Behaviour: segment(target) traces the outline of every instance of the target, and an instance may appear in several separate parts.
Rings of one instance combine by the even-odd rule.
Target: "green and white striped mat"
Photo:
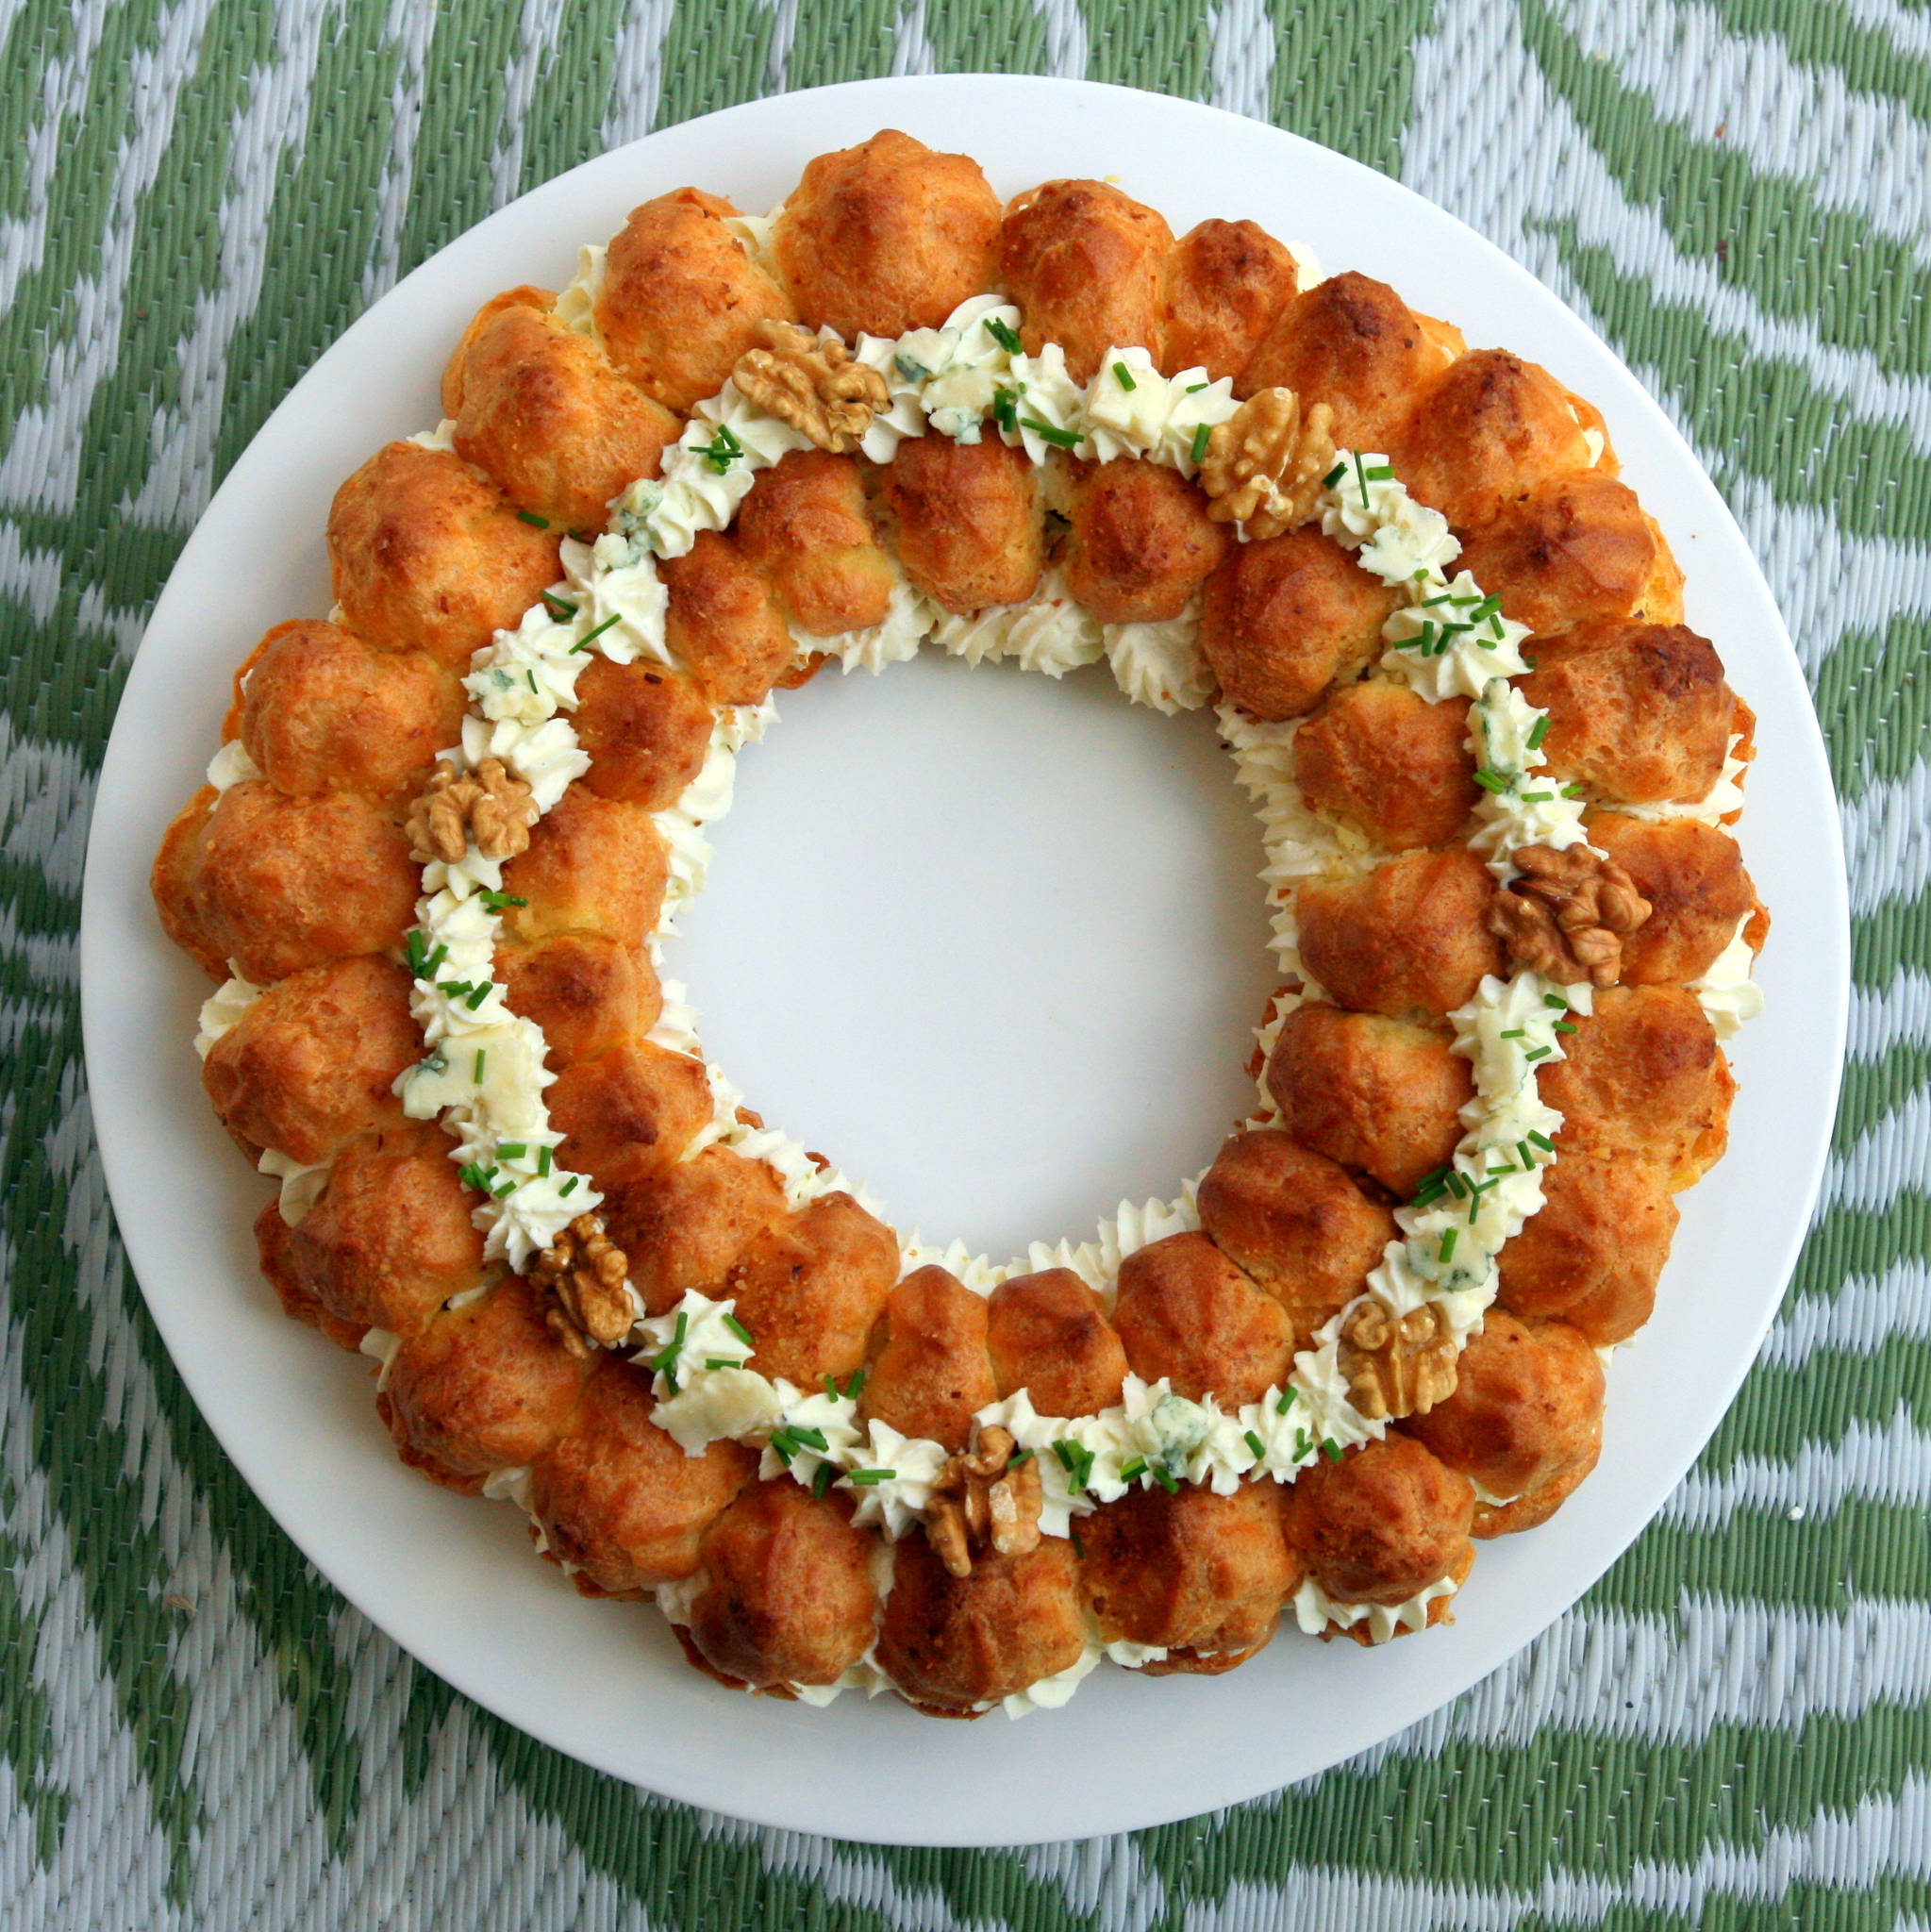
[[[0,0],[0,622],[6,676],[0,782],[0,1925],[11,1928],[1173,1928],[1931,1926],[1931,12],[1923,0]],[[80,1062],[75,932],[92,774],[147,608],[216,481],[294,377],[396,275],[510,196],[616,142],[756,93],[869,75],[977,67],[1081,75],[1208,99],[1313,136],[1409,182],[1521,258],[1615,342],[1699,448],[1769,570],[1825,717],[1851,857],[1856,983],[1843,1111],[1814,1237],[1763,1359],[1706,1455],[1655,1526],[1584,1603],[1494,1679],[1371,1755],[1261,1803],[1130,1837],[1016,1853],[894,1853],[756,1830],[650,1799],[530,1743],[419,1671],[312,1575],[230,1469],[172,1374],[121,1257],[94,1155]]]

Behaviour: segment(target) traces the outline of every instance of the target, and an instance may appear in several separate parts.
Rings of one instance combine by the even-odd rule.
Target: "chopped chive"
[[[845,1479],[855,1486],[874,1486],[883,1482],[896,1479],[896,1471],[889,1469],[867,1469],[851,1471]]]
[[[856,1400],[865,1382],[867,1373],[862,1367],[854,1373],[848,1382],[845,1391],[846,1399]]]
[[[1550,1047],[1538,1047],[1526,1051],[1524,1058],[1528,1062],[1535,1062],[1543,1058],[1548,1058],[1553,1051]]]
[[[1314,1448],[1313,1439],[1306,1428],[1297,1428],[1293,1455],[1297,1461],[1311,1457]]]
[[[505,1142],[498,1145],[497,1153],[499,1158],[505,1159],[515,1159],[524,1158],[527,1151],[525,1142]]]
[[[1459,1174],[1452,1171],[1445,1176],[1447,1189],[1457,1200],[1462,1199],[1467,1191],[1467,1184]]]
[[[826,1494],[836,1473],[833,1464],[827,1460],[821,1460],[812,1479],[811,1491],[815,1498],[822,1498]]]
[[[541,599],[553,618],[562,621],[573,619],[577,615],[578,607],[544,590],[540,593]]]
[[[510,908],[527,908],[528,900],[498,891],[486,889],[478,894],[487,911],[499,913]]]
[[[1364,474],[1369,480],[1390,480],[1394,477],[1395,472],[1392,464],[1376,466],[1367,469]]]
[[[1543,995],[1543,1003],[1545,1007],[1566,1013],[1569,1008],[1569,1003],[1565,997],[1554,994]]]
[[[1539,748],[1545,738],[1551,723],[1551,716],[1546,713],[1540,718],[1526,740],[1527,747],[1532,750]]]
[[[797,1442],[822,1453],[827,1449],[827,1441],[822,1431],[814,1426],[793,1424],[791,1431],[792,1437]]]
[[[1323,1453],[1327,1457],[1331,1463],[1338,1464],[1341,1461],[1343,1455],[1342,1447],[1333,1439],[1324,1439],[1321,1445]]]
[[[1026,1447],[1016,1452],[1009,1457],[1008,1468],[1018,1467],[1032,1458],[1036,1452],[1032,1447]]]
[[[1562,786],[1561,791],[1563,796],[1572,800],[1580,799],[1585,795],[1583,786],[1578,782],[1573,782]]]
[[[474,1081],[479,1084],[483,1081],[487,1058],[487,1050],[477,1049],[475,1056],[474,1076]]]
[[[1522,802],[1530,803],[1554,802],[1555,793],[1547,791],[1536,791],[1521,793]]]
[[[1055,427],[1031,417],[1021,418],[1022,426],[1033,430],[1044,441],[1057,446],[1068,449],[1076,449],[1083,439],[1078,431]]]
[[[1196,425],[1191,441],[1190,453],[1191,460],[1197,464],[1203,461],[1210,444],[1211,431],[1209,425],[1203,423]]]
[[[573,1173],[563,1183],[559,1189],[559,1196],[567,1198],[575,1189],[580,1177]]]
[[[1353,452],[1351,457],[1363,507],[1368,507],[1370,500],[1366,486],[1366,478],[1359,452]]]
[[[1555,1151],[1553,1141],[1539,1132],[1531,1131],[1527,1138],[1532,1142],[1545,1151],[1553,1153]]]
[[[1120,1478],[1124,1483],[1130,1483],[1148,1472],[1148,1464],[1144,1457],[1137,1457],[1121,1468]]]
[[[1244,1432],[1244,1440],[1257,1459],[1260,1460],[1265,1458],[1265,1445],[1256,1432],[1250,1429]]]
[[[1208,383],[1203,382],[1188,386],[1185,393],[1190,394],[1199,392],[1208,387]]]
[[[615,625],[620,620],[621,613],[613,613],[589,632],[572,647],[572,655],[586,651],[594,640]]]
[[[839,1400],[839,1392],[836,1380],[829,1373],[825,1373],[823,1377],[824,1385],[828,1398],[834,1401]]]
[[[1295,1398],[1297,1392],[1290,1385],[1282,1393],[1276,1402],[1275,1408],[1277,1414],[1286,1415]]]
[[[983,319],[985,329],[1007,355],[1023,353],[1023,341],[1019,334],[996,315],[988,315]]]
[[[448,949],[446,943],[439,942],[427,958],[423,977],[431,979],[448,955]]]
[[[553,1162],[553,1150],[547,1143],[540,1148],[538,1171],[539,1175],[546,1177],[550,1174]]]
[[[1526,1140],[1517,1142],[1516,1149],[1524,1171],[1533,1169],[1537,1164],[1534,1153]]]
[[[1344,460],[1338,463],[1323,479],[1323,488],[1332,489],[1346,473],[1346,462]]]
[[[1440,1236],[1440,1258],[1442,1264],[1446,1265],[1451,1262],[1459,1230],[1451,1227]]]
[[[773,1430],[768,1440],[768,1445],[778,1456],[783,1466],[789,1468],[796,1454],[796,1446],[788,1428],[780,1427]]]
[[[1468,1224],[1472,1227],[1477,1225],[1481,1206],[1481,1188],[1472,1189],[1468,1219]]]
[[[546,530],[551,526],[548,520],[530,511],[519,509],[516,513],[517,519],[534,527]]]
[[[707,1371],[716,1371],[724,1369],[735,1368],[741,1365],[736,1360],[726,1357],[707,1357],[705,1365]]]
[[[1485,768],[1478,768],[1473,774],[1476,783],[1490,793],[1499,794],[1508,791],[1510,780],[1498,773]]]
[[[1077,1558],[1083,1562],[1086,1558],[1086,1552],[1075,1524],[1069,1524],[1069,1534]]]
[[[1509,1163],[1499,1167],[1492,1167],[1487,1171],[1489,1178],[1491,1182],[1495,1179],[1512,1174],[1519,1171],[1513,1164]]]
[[[742,1342],[748,1350],[755,1347],[753,1337],[747,1327],[732,1314],[727,1312],[722,1317],[724,1324],[737,1339]],[[836,1396],[836,1391],[834,1386],[832,1392]],[[829,1383],[831,1379],[827,1374],[826,1379]]]
[[[732,461],[743,454],[742,445],[726,425],[719,424],[716,435],[711,443],[698,447],[695,452],[705,459],[716,474],[724,475]]]
[[[671,1396],[674,1398],[680,1393],[680,1387],[674,1370],[665,1370],[667,1383]]]
[[[490,982],[478,982],[470,992],[465,1001],[466,1008],[473,1012],[478,1009],[487,999],[492,988]]]
[[[1525,1037],[1527,1029],[1519,1027],[1512,1029],[1507,1029],[1501,1033],[1500,1037],[1504,1039],[1517,1039]]]
[[[1566,1020],[1554,1022],[1552,1030],[1563,1033],[1573,1033],[1579,1030],[1576,1024]]]
[[[1017,432],[1017,392],[1008,389],[1001,388],[995,391],[992,406],[992,414],[1003,429]]]
[[[1137,384],[1124,361],[1116,361],[1113,366],[1113,372],[1122,389],[1130,392],[1137,389]]]
[[[526,669],[525,675],[526,681],[533,694],[541,695],[535,680],[533,671]]]
[[[1157,1463],[1149,1466],[1148,1472],[1161,1486],[1170,1494],[1178,1492],[1179,1482],[1167,1469]]]
[[[467,1163],[458,1170],[458,1177],[463,1185],[480,1192],[491,1193],[494,1169],[486,1168],[476,1163]]]

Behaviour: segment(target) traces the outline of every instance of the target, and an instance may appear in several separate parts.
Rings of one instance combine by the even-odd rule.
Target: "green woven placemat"
[[[4,1339],[0,1504],[0,1924],[9,1927],[713,1927],[1146,1928],[1913,1925],[1931,1924],[1931,999],[1925,656],[1931,625],[1931,14],[1916,0],[0,0],[0,613],[7,653],[0,810]],[[1315,137],[1410,182],[1525,261],[1615,341],[1697,445],[1770,571],[1825,717],[1851,855],[1856,983],[1846,1091],[1818,1226],[1764,1357],[1707,1453],[1655,1526],[1580,1607],[1489,1683],[1367,1757],[1259,1804],[1132,1837],[1013,1854],[893,1853],[754,1830],[647,1798],[511,1733],[410,1663],[311,1574],[229,1468],[177,1383],[122,1261],[92,1147],[79,1054],[75,930],[92,776],[146,610],[218,477],[298,374],[395,276],[507,198],[618,140],[765,92],[867,75],[974,67],[1083,75],[1213,100]]]

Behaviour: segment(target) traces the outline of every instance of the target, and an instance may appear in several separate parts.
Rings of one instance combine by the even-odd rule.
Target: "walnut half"
[[[834,339],[822,341],[814,333],[791,324],[767,319],[757,325],[761,346],[743,353],[731,375],[741,392],[756,407],[791,425],[820,449],[841,455],[857,447],[874,417],[889,402],[889,391],[881,374],[851,359],[843,344]]]
[[[529,785],[508,771],[499,758],[487,758],[471,773],[459,776],[449,759],[440,759],[424,791],[411,803],[407,822],[412,858],[421,864],[436,858],[452,865],[461,860],[472,839],[483,858],[501,860],[519,855],[528,846],[529,830],[540,815]]]
[[[591,1348],[614,1348],[628,1336],[636,1309],[627,1285],[627,1256],[607,1238],[600,1216],[585,1214],[577,1216],[535,1260],[528,1276],[533,1284],[551,1297],[544,1321],[575,1357],[586,1357]]]
[[[1425,1413],[1455,1391],[1457,1377],[1456,1345],[1436,1307],[1428,1304],[1398,1317],[1373,1299],[1363,1301],[1342,1326],[1337,1362],[1355,1407],[1369,1420],[1389,1420]]]
[[[1560,851],[1538,844],[1520,848],[1510,856],[1521,875],[1495,892],[1486,913],[1487,929],[1503,942],[1513,959],[1560,985],[1587,980],[1601,990],[1617,984],[1622,971],[1622,939],[1640,927],[1652,911],[1651,904],[1640,896],[1627,872],[1603,855],[1579,842]]]
[[[1262,390],[1243,403],[1232,418],[1212,429],[1201,466],[1201,483],[1210,500],[1208,513],[1214,521],[1241,523],[1251,538],[1269,539],[1303,523],[1311,515],[1324,478],[1333,466],[1332,408],[1318,402],[1304,413],[1297,393],[1284,387]]]
[[[969,1451],[950,1457],[934,1484],[924,1522],[928,1541],[950,1574],[961,1578],[971,1574],[974,1552],[989,1545],[998,1554],[1022,1555],[1037,1547],[1040,1538],[1039,1524],[1042,1492],[1037,1458],[1030,1455],[1015,1465],[1013,1437],[997,1425],[974,1429]]]

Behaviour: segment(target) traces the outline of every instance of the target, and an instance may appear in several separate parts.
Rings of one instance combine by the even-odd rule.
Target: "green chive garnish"
[[[478,894],[487,911],[499,913],[510,908],[527,908],[528,900],[498,891],[486,889]]]
[[[740,1366],[734,1359],[721,1357],[707,1357],[705,1365],[707,1371],[715,1371]]]
[[[575,1189],[580,1177],[573,1174],[563,1182],[558,1191],[560,1197],[568,1197]]]
[[[1545,1151],[1553,1153],[1555,1151],[1553,1141],[1539,1132],[1531,1131],[1527,1138],[1532,1142]]]
[[[736,1338],[741,1341],[748,1350],[755,1347],[752,1335],[742,1323],[730,1313],[725,1313],[722,1318],[724,1324]],[[836,1396],[835,1385],[830,1391]],[[831,1378],[827,1375],[825,1379],[830,1384]]]
[[[1517,1151],[1524,1171],[1534,1168],[1537,1164],[1534,1154],[1527,1141],[1517,1142]]]
[[[546,530],[550,527],[549,520],[527,510],[518,510],[516,513],[518,520],[537,528]]]
[[[1257,1459],[1265,1459],[1265,1445],[1256,1432],[1250,1429],[1244,1433],[1244,1440]]]
[[[1344,459],[1336,465],[1323,479],[1323,488],[1332,489],[1346,473],[1346,463]]]
[[[515,1159],[524,1158],[526,1153],[526,1144],[520,1142],[506,1142],[499,1145],[497,1152],[500,1158],[507,1159]]]
[[[814,1497],[823,1498],[827,1492],[835,1474],[834,1464],[822,1459],[812,1480],[811,1489]]]
[[[856,1400],[866,1380],[867,1372],[861,1368],[855,1372],[848,1382],[845,1391],[846,1399]]]
[[[620,613],[613,613],[589,632],[572,647],[572,654],[577,654],[587,650],[592,641],[620,621]]]
[[[872,1486],[896,1478],[896,1471],[889,1469],[866,1469],[850,1472],[846,1480],[856,1486]]]
[[[1008,355],[1023,353],[1023,341],[1019,334],[1002,320],[992,314],[983,318],[985,329]]]
[[[546,1177],[551,1174],[553,1150],[547,1143],[539,1150],[538,1174]]]
[[[1083,439],[1078,431],[1058,428],[1029,417],[1020,418],[1022,426],[1032,430],[1047,442],[1067,449],[1076,449]]]
[[[1211,430],[1208,425],[1203,423],[1196,425],[1192,438],[1190,451],[1191,460],[1197,464],[1203,461],[1210,444]]]
[[[478,1049],[475,1055],[474,1079],[478,1085],[483,1081],[487,1057],[486,1050]]]
[[[1275,1405],[1277,1414],[1285,1415],[1294,1400],[1297,1392],[1290,1385],[1282,1392]]]
[[[1543,1003],[1545,1007],[1566,1013],[1569,1008],[1569,1003],[1565,997],[1554,994],[1543,995]]]
[[[1069,1534],[1077,1558],[1083,1562],[1086,1557],[1086,1553],[1077,1530],[1076,1525],[1069,1524]]]
[[[1507,1029],[1499,1036],[1504,1039],[1517,1039],[1525,1037],[1525,1029],[1522,1028]]]
[[[1476,783],[1490,793],[1499,794],[1508,790],[1510,779],[1493,771],[1486,769],[1477,769],[1473,774]]]
[[[1534,1062],[1550,1056],[1552,1048],[1540,1046],[1525,1052],[1524,1058],[1530,1062]]]
[[[1016,431],[1018,426],[1017,414],[1017,392],[1008,389],[1001,388],[995,391],[992,406],[992,413],[1002,428],[1010,431]]]
[[[1332,1463],[1339,1464],[1344,1455],[1341,1446],[1331,1438],[1323,1441],[1321,1446],[1323,1452]]]
[[[1538,749],[1545,738],[1551,723],[1551,717],[1546,713],[1540,718],[1526,740],[1526,744],[1530,750]]]
[[[1147,1460],[1142,1457],[1136,1457],[1120,1471],[1121,1481],[1130,1483],[1148,1472]]]
[[[1451,1227],[1441,1235],[1440,1244],[1440,1257],[1442,1264],[1446,1265],[1451,1262],[1459,1230]]]
[[[1112,369],[1120,385],[1124,391],[1131,391],[1137,389],[1137,384],[1124,361],[1116,361]]]
[[[544,590],[540,594],[542,602],[552,617],[561,621],[573,620],[577,614],[578,607]]]
[[[1148,1471],[1168,1493],[1176,1493],[1180,1483],[1170,1472],[1157,1463],[1149,1466]]]
[[[1563,1033],[1575,1033],[1578,1029],[1576,1024],[1566,1020],[1554,1022],[1552,1030]]]

